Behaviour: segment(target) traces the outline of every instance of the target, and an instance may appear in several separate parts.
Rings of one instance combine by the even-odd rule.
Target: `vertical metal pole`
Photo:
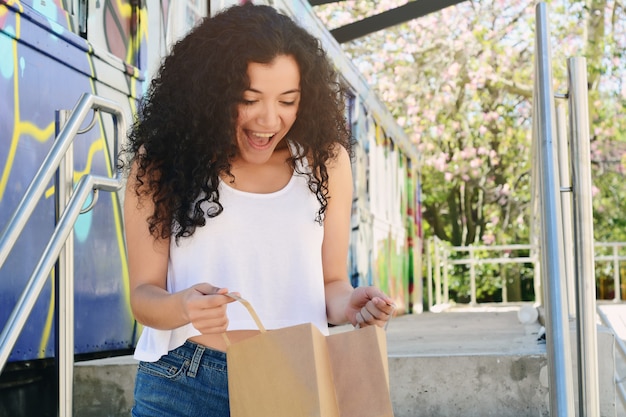
[[[473,307],[477,304],[476,285],[475,261],[474,248],[470,246],[469,248],[470,262],[470,303]]]
[[[502,274],[501,284],[502,286],[502,303],[504,304],[508,303],[508,287],[507,289],[508,284],[507,269],[503,263],[500,267]],[[518,278],[515,279],[519,279],[519,276]]]
[[[440,251],[440,247],[439,242],[437,238],[435,238],[434,243],[434,262],[435,284],[436,289],[435,296],[435,303],[439,306],[442,302],[442,298],[441,275],[441,270]]]
[[[549,366],[550,408],[552,417],[574,416],[574,409],[569,328],[563,278],[561,271],[561,258],[563,253],[560,247],[556,197],[558,190],[556,185],[552,138],[554,137],[554,96],[552,86],[551,52],[548,41],[550,39],[548,27],[547,10],[545,3],[541,2],[536,5],[536,33],[534,115],[537,120],[535,139],[539,141],[538,145],[540,168],[542,251],[542,269],[545,282],[547,354]]]
[[[74,282],[73,275],[74,271],[73,258],[73,233],[69,232],[64,248],[60,252],[55,271],[55,324],[56,328],[55,355],[57,361],[58,383],[59,417],[72,416],[73,394],[74,339]],[[55,204],[57,222],[66,208],[72,194],[73,186],[73,144],[70,144],[59,166],[56,177],[56,194]],[[57,135],[67,121],[70,111],[61,110],[57,112]]]
[[[572,159],[571,157],[574,212],[574,248],[576,257],[577,329],[578,356],[579,406],[579,416],[584,417],[600,416],[597,346],[596,311],[596,298],[594,256],[593,216],[591,197],[591,172],[590,151],[586,59],[579,57],[568,59],[568,76]]]
[[[558,156],[558,160],[561,194],[560,193],[562,222],[562,236],[563,242],[573,242],[572,203],[570,171],[566,112],[565,105],[559,103],[556,107],[556,116]],[[564,258],[564,270],[565,274],[568,306],[568,312],[570,317],[574,317],[576,313],[575,280],[574,279],[574,250],[572,245],[568,244],[563,244]]]
[[[433,269],[433,264],[431,256],[431,252],[433,249],[433,241],[429,239],[429,243],[427,243],[424,253],[428,254],[427,255],[427,280],[428,302],[428,310],[432,312],[433,302],[433,284],[432,282],[433,278],[433,274],[432,267]]]
[[[536,109],[533,109],[533,114],[532,133],[533,139],[531,145],[531,212],[530,241],[531,245],[530,254],[533,261],[533,281],[535,301],[536,306],[544,305],[543,294],[543,288],[541,266],[541,245],[539,237],[541,230],[541,218],[540,214],[541,200],[539,193],[539,147],[537,143],[537,120]],[[534,102],[532,106],[537,106]]]
[[[447,247],[442,248],[443,256],[443,303],[448,305],[449,301],[449,279],[448,272],[449,264],[448,262],[450,253]]]
[[[618,245],[613,245],[612,249],[613,255],[613,265],[614,287],[614,297],[613,301],[618,303],[621,299],[620,273],[620,266],[618,249]]]
[[[568,257],[568,251],[565,247],[564,232],[564,221],[563,208],[561,203],[562,199],[562,193],[559,193],[562,184],[559,167],[559,134],[558,117],[557,117],[555,101],[553,95],[552,109],[554,112],[553,116],[555,121],[553,133],[553,140],[550,141],[552,145],[552,167],[555,186],[557,194],[554,200],[555,216],[557,232],[557,237],[558,241],[557,246],[560,256],[555,260],[559,262],[559,271],[561,271],[560,277],[562,288],[564,292],[563,300],[566,311],[565,312],[568,321],[570,316],[570,308],[574,308],[568,303],[569,285],[566,264]],[[565,328],[569,331],[569,325]]]

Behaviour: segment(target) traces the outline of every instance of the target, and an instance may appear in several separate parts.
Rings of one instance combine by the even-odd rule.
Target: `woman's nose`
[[[259,115],[258,116],[258,122],[262,125],[269,128],[273,127],[277,127],[280,123],[279,111],[276,104],[271,103],[267,103],[263,105]]]

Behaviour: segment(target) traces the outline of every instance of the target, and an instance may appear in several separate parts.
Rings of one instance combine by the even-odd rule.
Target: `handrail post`
[[[560,100],[556,107],[556,122],[558,161],[559,175],[561,194],[560,193],[561,213],[562,218],[561,227],[562,232],[561,234],[563,242],[573,242],[572,231],[573,224],[572,217],[572,194],[568,144],[566,107]],[[564,258],[564,272],[566,283],[568,313],[570,317],[574,317],[576,313],[576,302],[574,272],[574,253],[572,245],[563,244]]]
[[[450,252],[447,247],[442,247],[443,255],[443,288],[442,292],[443,300],[444,305],[449,303],[449,270],[448,272],[449,264],[449,260]]]
[[[545,284],[546,326],[546,341],[549,372],[550,408],[552,416],[557,417],[574,415],[573,387],[571,362],[569,328],[566,300],[564,300],[564,281],[561,271],[561,261],[562,253],[559,236],[556,195],[558,191],[556,186],[553,151],[554,123],[554,97],[552,85],[552,72],[547,11],[546,3],[539,2],[536,7],[535,84],[533,102],[534,113],[533,138],[539,142],[537,148],[540,166],[539,174],[542,241],[541,239],[541,266]]]
[[[440,249],[440,245],[438,240],[435,236],[434,245],[434,263],[435,285],[436,289],[435,290],[435,303],[439,306],[442,302],[442,297],[441,274],[441,268]]]
[[[574,209],[574,248],[575,254],[577,306],[578,375],[579,387],[579,416],[584,417],[600,416],[597,346],[596,311],[596,299],[594,259],[593,214],[591,198],[591,174],[586,60],[582,57],[568,58],[568,71],[570,122],[572,157],[571,159]]]
[[[427,288],[428,294],[427,298],[428,304],[428,311],[432,311],[433,303],[433,281],[432,283],[433,277],[433,265],[432,258],[433,242],[430,238],[426,243],[424,252],[427,256],[426,259],[427,265],[426,270],[427,268]]]
[[[475,267],[476,263],[475,256],[475,250],[471,245],[468,250],[469,250],[470,264],[470,303],[473,307],[477,305],[476,282],[476,276]]]
[[[502,303],[504,304],[508,303],[508,279],[507,275],[508,271],[504,264],[500,266],[500,270],[502,275],[501,279],[501,283],[502,289],[501,288],[502,298]],[[518,281],[521,278],[517,277]]]
[[[619,245],[613,245],[612,250],[613,248],[613,266],[614,288],[614,297],[613,301],[618,303],[621,299],[621,293],[620,272],[619,249]]]
[[[54,285],[55,291],[55,324],[57,337],[55,339],[55,355],[58,378],[59,416],[72,416],[73,386],[74,346],[74,246],[73,233],[70,232],[57,260]],[[55,216],[58,223],[70,200],[73,190],[73,181],[74,161],[73,152],[74,144],[70,143],[57,171],[55,189]],[[68,110],[58,110],[57,115],[57,138],[61,128],[65,125],[70,114]]]
[[[112,101],[88,94],[83,94],[58,136],[52,147],[0,236],[0,268],[5,261],[42,195],[76,136],[85,117],[92,110],[102,110],[113,115],[115,128],[113,155],[108,154],[112,176],[85,175],[80,178],[67,206],[61,215],[50,239],[34,270],[10,315],[0,333],[0,373],[4,369],[13,348],[30,315],[39,296],[70,234],[84,204],[92,193],[97,190],[116,192],[124,186],[120,170],[116,167],[121,139],[126,133],[125,117],[121,107]],[[66,354],[71,356],[73,365],[74,346],[73,346],[74,321],[65,329],[71,339],[68,344],[66,336]],[[64,383],[73,384],[73,381],[65,380]],[[73,291],[69,296],[73,302]],[[58,415],[65,417],[72,413]]]

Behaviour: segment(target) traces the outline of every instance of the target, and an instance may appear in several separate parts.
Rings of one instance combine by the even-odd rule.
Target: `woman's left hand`
[[[362,327],[374,324],[383,327],[391,318],[395,309],[395,306],[392,299],[375,287],[358,287],[353,290],[346,309],[346,315],[351,323],[355,326]]]

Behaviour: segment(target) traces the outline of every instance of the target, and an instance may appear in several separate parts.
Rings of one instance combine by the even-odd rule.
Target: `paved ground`
[[[535,365],[532,358],[545,357],[545,344],[537,341],[540,323],[522,324],[518,317],[520,305],[498,306],[481,305],[477,307],[456,306],[439,313],[428,312],[421,314],[400,316],[393,319],[387,329],[390,372],[394,374],[394,391],[397,417],[446,416],[495,416],[548,415],[544,412],[505,413],[506,408],[496,409],[498,403],[488,404],[497,414],[468,414],[467,405],[476,403],[475,408],[495,397],[501,402],[516,390],[526,394],[526,399],[540,391],[540,395],[529,403],[546,402],[545,388],[547,379],[530,371]],[[114,392],[119,397],[115,402],[120,410],[109,410],[108,416],[127,415],[127,409],[132,401],[132,385],[136,364],[129,356],[125,366],[119,367],[124,358],[117,358],[99,361],[104,369],[95,377],[95,370],[82,363],[76,368],[75,383],[75,407],[84,417],[99,417],[103,415],[102,404],[110,401]],[[615,338],[626,343],[626,304],[599,304],[600,309],[614,327]],[[617,417],[626,417],[626,410],[618,398],[604,415],[610,416],[615,411]],[[615,354],[618,375],[626,376],[626,362],[620,356],[616,345]],[[92,393],[98,391],[109,400],[90,399],[83,391]],[[451,406],[451,395],[456,399],[462,412],[455,413]],[[352,326],[341,326],[331,331],[348,331]],[[440,376],[441,380],[432,380],[423,375]],[[509,399],[513,405],[519,406],[519,399]],[[76,403],[77,397],[89,402],[85,404]],[[97,390],[89,383],[93,380],[97,382]],[[527,370],[525,379],[520,376],[522,370]],[[603,339],[606,343],[607,331],[602,331]],[[611,351],[604,350],[602,356],[610,355]],[[489,376],[480,369],[490,369]],[[468,385],[472,386],[472,392],[466,392]],[[494,372],[503,372],[496,379]],[[463,383],[469,378],[473,384]],[[448,409],[443,409],[442,404],[448,405]],[[521,357],[530,359],[519,361]]]
[[[508,354],[545,354],[545,344],[537,340],[541,326],[537,321],[531,324],[522,324],[518,317],[520,305],[502,306],[488,306],[482,305],[477,307],[455,306],[438,313],[427,312],[422,314],[402,316],[393,319],[388,328],[388,348],[390,357],[417,356],[438,356]],[[617,386],[616,411],[617,417],[626,416],[626,407],[620,398],[620,385],[626,393],[626,356],[621,353],[619,344],[626,348],[626,303],[599,302],[598,306],[603,316],[609,321],[616,339],[615,356]]]
[[[519,307],[502,307],[492,308],[486,307],[464,308],[459,307],[440,313],[425,313],[417,315],[407,315],[393,319],[387,328],[389,356],[420,355],[438,355],[445,356],[481,354],[519,354],[542,353],[546,350],[537,339],[540,326],[537,322],[527,325],[521,323],[517,316]]]

